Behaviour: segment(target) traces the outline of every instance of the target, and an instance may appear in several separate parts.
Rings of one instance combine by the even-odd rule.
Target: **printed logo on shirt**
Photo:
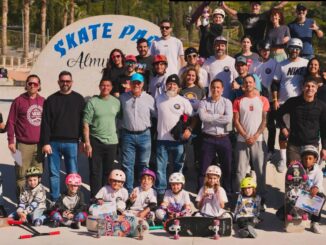
[[[181,105],[179,104],[175,104],[174,107],[175,109],[179,110],[181,107]]]
[[[252,105],[249,106],[249,111],[254,111],[254,106]]]
[[[43,108],[39,105],[33,104],[35,105],[30,106],[27,111],[27,118],[29,123],[34,126],[40,126],[41,122]]]
[[[184,94],[184,97],[188,99],[189,100],[197,99],[197,95],[195,93],[191,92],[188,92]]]
[[[291,76],[298,75],[304,76],[306,72],[306,67],[291,67],[288,69],[287,76]]]
[[[266,74],[269,74],[273,71],[269,68],[266,68],[265,71]]]
[[[229,66],[226,66],[223,68],[224,72],[229,72],[230,70]]]

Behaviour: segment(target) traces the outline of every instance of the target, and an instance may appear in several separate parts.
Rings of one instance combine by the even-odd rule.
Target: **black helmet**
[[[268,41],[262,40],[258,42],[257,46],[257,50],[259,51],[263,49],[268,50],[272,49],[271,48],[271,45]]]

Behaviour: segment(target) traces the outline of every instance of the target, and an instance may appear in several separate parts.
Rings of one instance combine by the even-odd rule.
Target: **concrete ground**
[[[323,234],[314,234],[307,230],[302,233],[285,233],[283,227],[283,222],[277,219],[275,215],[276,209],[281,206],[283,202],[284,186],[284,174],[281,174],[276,171],[274,164],[268,162],[267,167],[267,184],[268,188],[267,207],[266,212],[262,215],[263,221],[257,228],[258,237],[255,239],[240,239],[233,230],[231,237],[225,237],[217,241],[207,238],[202,238],[182,237],[178,240],[173,240],[163,230],[151,231],[146,234],[143,242],[132,238],[104,237],[99,239],[95,238],[83,227],[79,230],[74,230],[62,227],[55,229],[44,226],[36,229],[42,232],[47,232],[55,230],[60,230],[61,234],[56,236],[47,236],[39,237],[23,240],[18,240],[18,236],[29,233],[18,227],[8,227],[0,228],[0,245],[17,244],[43,244],[41,245],[54,244],[58,245],[63,244],[67,245],[71,242],[74,244],[131,244],[181,244],[229,244],[252,244],[266,245],[271,244],[283,245],[294,244],[298,245],[303,244],[325,244],[326,240],[326,208],[323,209],[321,222]],[[4,181],[4,189],[5,205],[8,212],[14,211],[16,205],[15,188],[15,180],[13,162],[7,147],[6,134],[0,134],[0,170],[2,173]],[[82,188],[88,198],[89,194],[88,176],[87,175],[88,165],[84,156],[80,156],[80,171],[84,181]],[[186,176],[187,183],[185,188],[193,193],[196,188],[196,174],[193,166],[189,166]],[[2,112],[5,120],[8,114],[10,103],[6,102],[0,102],[0,112]],[[47,176],[43,179],[44,186],[48,186]],[[326,179],[324,179],[324,187],[326,191]],[[277,162],[277,156],[271,161]],[[64,178],[64,171],[62,171],[62,178]],[[47,166],[45,166],[46,170],[45,177],[47,174]]]

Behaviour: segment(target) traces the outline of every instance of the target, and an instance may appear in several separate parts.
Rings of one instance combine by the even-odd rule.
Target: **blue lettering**
[[[141,38],[142,38],[146,35],[147,31],[148,30],[138,30],[136,34],[135,34],[131,40],[132,41],[136,41]]]
[[[103,23],[103,29],[102,38],[110,38],[113,36],[108,33],[112,31],[110,27],[112,26],[112,23]]]
[[[66,35],[66,40],[68,45],[68,49],[74,48],[78,46],[74,39],[74,33],[71,33]]]
[[[86,43],[90,40],[89,39],[86,28],[85,27],[81,28],[78,32],[79,42],[81,45],[83,42],[87,42]]]
[[[152,42],[160,39],[158,36],[154,35],[151,36],[147,38],[147,39],[149,47],[150,47]]]
[[[95,24],[93,25],[89,25],[89,27],[88,27],[92,32],[92,40],[96,40],[97,38],[97,30],[100,26],[100,24]]]
[[[66,55],[66,50],[62,47],[60,47],[64,45],[64,44],[62,39],[60,39],[54,46],[54,50],[60,53],[60,57],[64,57],[62,56]]]
[[[121,39],[125,38],[126,35],[131,35],[131,33],[133,33],[135,29],[135,26],[133,25],[127,25],[129,26],[125,26],[121,33],[119,37],[119,39]]]

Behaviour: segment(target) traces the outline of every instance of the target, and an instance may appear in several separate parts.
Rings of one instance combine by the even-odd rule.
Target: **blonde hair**
[[[218,181],[217,183],[213,185],[214,192],[215,194],[218,190],[220,186],[220,177],[219,175],[211,174],[206,174],[204,180],[204,192],[209,188],[213,188],[209,186],[208,185],[208,175],[214,175],[218,177]]]

